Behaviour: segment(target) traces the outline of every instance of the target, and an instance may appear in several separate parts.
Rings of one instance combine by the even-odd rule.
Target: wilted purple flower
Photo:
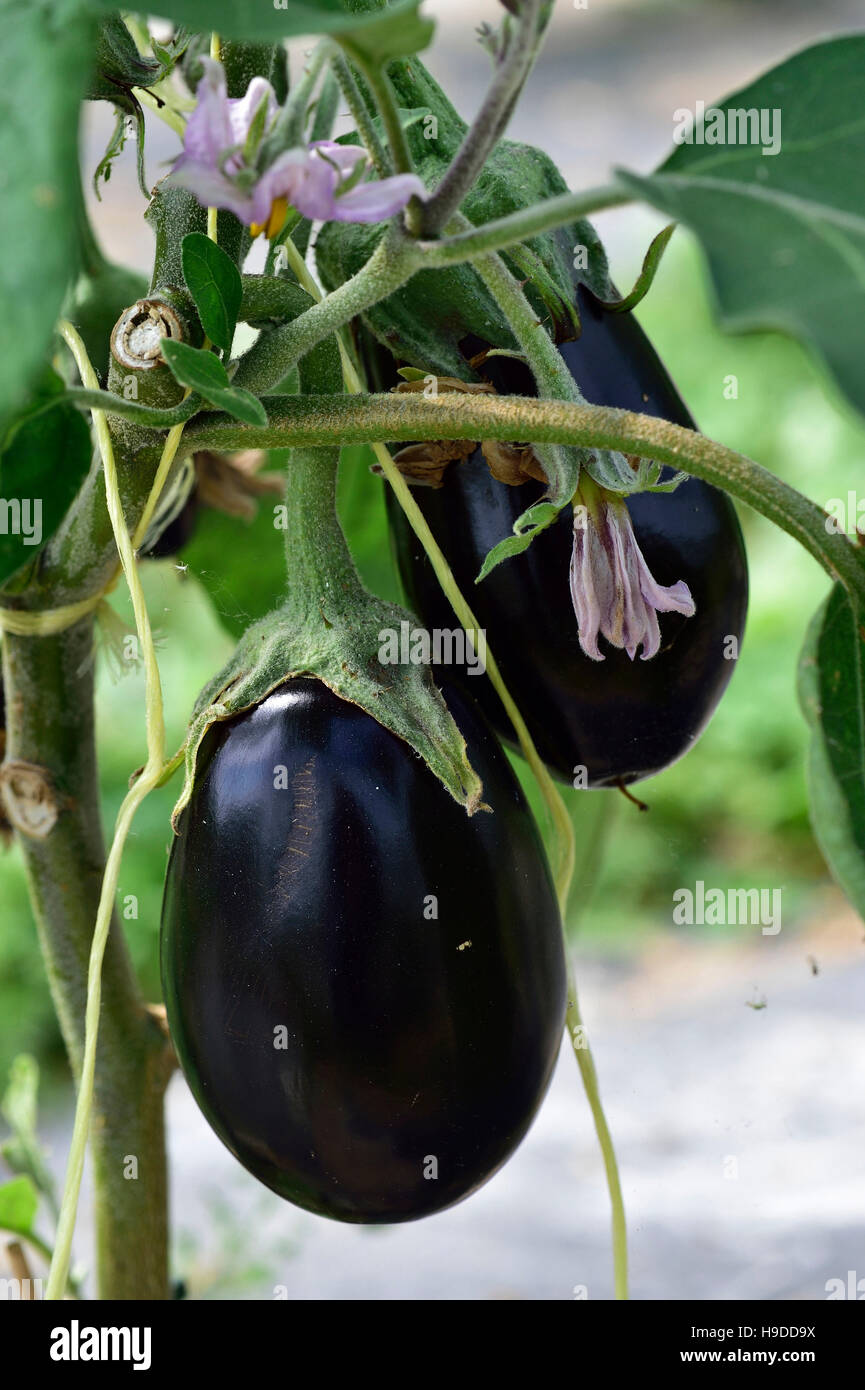
[[[579,643],[586,655],[595,660],[605,659],[597,646],[600,634],[613,646],[625,650],[632,660],[641,644],[643,661],[656,655],[661,644],[657,612],[675,611],[689,617],[697,610],[684,580],[666,588],[655,581],[637,542],[624,498],[592,484],[582,485],[574,504],[574,539],[570,570],[570,588],[578,625]]]
[[[186,126],[183,154],[175,161],[171,181],[190,190],[203,205],[230,210],[256,234],[265,229],[272,238],[281,229],[288,205],[313,220],[369,222],[383,221],[402,209],[413,195],[425,197],[425,186],[415,174],[404,174],[371,182],[361,182],[369,164],[365,149],[324,140],[270,154],[265,137],[272,132],[279,110],[272,88],[264,78],[254,77],[243,99],[228,99],[224,71],[220,63],[206,58],[202,60],[205,74],[197,88],[197,104]]]

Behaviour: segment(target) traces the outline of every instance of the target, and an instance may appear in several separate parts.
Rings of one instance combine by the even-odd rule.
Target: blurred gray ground
[[[828,1278],[865,1277],[865,1196],[862,1179],[865,1126],[862,1002],[865,980],[862,925],[829,897],[825,912],[798,934],[717,936],[662,934],[622,960],[577,957],[581,994],[621,1164],[630,1224],[634,1296],[646,1298],[823,1298]],[[453,1211],[409,1227],[364,1231],[308,1217],[270,1196],[240,1169],[203,1122],[180,1076],[171,1085],[169,1111],[174,1214],[180,1239],[176,1271],[189,1279],[191,1296],[272,1297],[274,1285],[284,1284],[290,1298],[570,1299],[576,1285],[587,1285],[589,1299],[611,1296],[607,1198],[594,1135],[573,1059],[565,1055],[540,1117],[517,1155],[484,1190]],[[859,2],[644,4],[591,0],[587,12],[559,0],[550,41],[511,132],[548,149],[574,187],[603,181],[615,161],[646,171],[670,148],[674,109],[726,95],[790,52],[823,35],[865,26]],[[429,0],[441,23],[429,64],[469,115],[482,94],[483,62],[469,39],[471,25],[497,15],[495,0]],[[109,250],[124,262],[148,266],[151,244],[128,156],[114,173],[98,218]],[[630,211],[603,218],[604,235],[633,262],[651,215]],[[151,182],[175,149],[171,134],[154,122],[147,159]],[[85,153],[92,169],[110,121],[102,108],[90,115]],[[55,1158],[62,1160],[66,1125],[54,1126]]]

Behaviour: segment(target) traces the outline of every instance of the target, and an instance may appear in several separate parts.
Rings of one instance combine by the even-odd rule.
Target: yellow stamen
[[[272,240],[279,234],[285,222],[289,203],[285,197],[277,197],[273,203],[267,221],[262,224],[255,223],[251,225],[250,230],[253,238],[258,237],[262,232],[266,233],[268,240]]]

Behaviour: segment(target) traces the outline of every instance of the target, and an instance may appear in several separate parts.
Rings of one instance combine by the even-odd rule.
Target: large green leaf
[[[0,584],[34,559],[56,530],[76,495],[89,470],[92,452],[90,431],[82,414],[72,405],[65,403],[37,413],[52,397],[63,393],[63,383],[56,373],[46,367],[36,393],[19,423],[14,421],[8,432],[6,446],[0,454]]]
[[[817,613],[809,629],[799,666],[799,699],[812,733],[808,772],[811,818],[815,836],[832,873],[860,914],[865,918],[865,642],[843,589],[838,584]]]
[[[422,19],[418,13],[420,0],[400,0],[385,12],[366,15],[348,15],[340,0],[230,0],[157,0],[154,12],[160,17],[184,24],[197,31],[213,30],[232,38],[275,42],[298,35],[329,34],[344,39],[351,39],[354,46],[368,54],[377,54],[384,60],[390,57],[407,56],[425,47],[432,37],[433,23]],[[115,0],[93,0],[97,9],[110,11],[117,8]]]
[[[621,170],[617,175],[629,190],[694,229],[707,252],[723,325],[731,330],[780,329],[808,342],[828,365],[849,400],[865,412],[865,119],[865,34],[817,43],[768,72],[747,88],[716,104],[729,126],[728,111],[765,111],[769,135],[773,111],[780,112],[780,152],[763,156],[760,144],[681,144],[651,176],[639,177]]]
[[[0,0],[0,125],[3,171],[0,204],[0,313],[5,345],[0,357],[0,418],[19,407],[44,355],[66,288],[77,268],[76,185],[78,178],[78,110],[92,61],[93,25],[79,0]]]

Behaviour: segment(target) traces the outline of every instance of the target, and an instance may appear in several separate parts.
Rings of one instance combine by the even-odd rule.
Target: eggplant
[[[163,912],[161,956],[164,994],[172,1039],[194,1097],[217,1134],[249,1172],[287,1200],[320,1215],[355,1223],[403,1222],[442,1210],[474,1191],[498,1169],[525,1135],[550,1080],[560,1044],[566,1005],[566,979],[558,906],[537,828],[501,747],[470,700],[454,688],[446,696],[483,784],[487,809],[468,816],[406,743],[314,678],[288,681],[255,708],[210,729],[201,748],[195,783],[170,854]]]
[[[687,753],[705,728],[733,673],[746,621],[748,582],[744,542],[733,505],[724,493],[692,477],[670,493],[643,493],[627,498],[636,538],[654,576],[664,586],[684,579],[696,603],[696,615],[661,614],[662,650],[644,662],[606,644],[603,662],[590,659],[580,648],[568,581],[573,522],[571,506],[522,553],[499,564],[479,585],[475,583],[487,552],[512,531],[514,521],[544,494],[543,483],[507,484],[494,480],[479,447],[465,462],[447,467],[441,488],[417,487],[414,495],[461,588],[486,633],[486,640],[543,760],[558,778],[591,787],[623,786],[654,775]],[[558,347],[588,402],[650,414],[693,428],[694,422],[649,340],[631,313],[613,313],[582,288],[578,293],[581,336]],[[408,601],[428,629],[452,627],[455,619],[423,551],[389,489],[387,502],[399,571]],[[491,684],[456,667],[441,673],[469,688],[500,736],[512,745],[513,729]],[[516,359],[489,357],[481,370],[501,394],[537,394],[528,367]],[[367,366],[381,387],[396,382],[396,364],[367,347]],[[467,360],[485,344],[471,338],[462,344]]]

